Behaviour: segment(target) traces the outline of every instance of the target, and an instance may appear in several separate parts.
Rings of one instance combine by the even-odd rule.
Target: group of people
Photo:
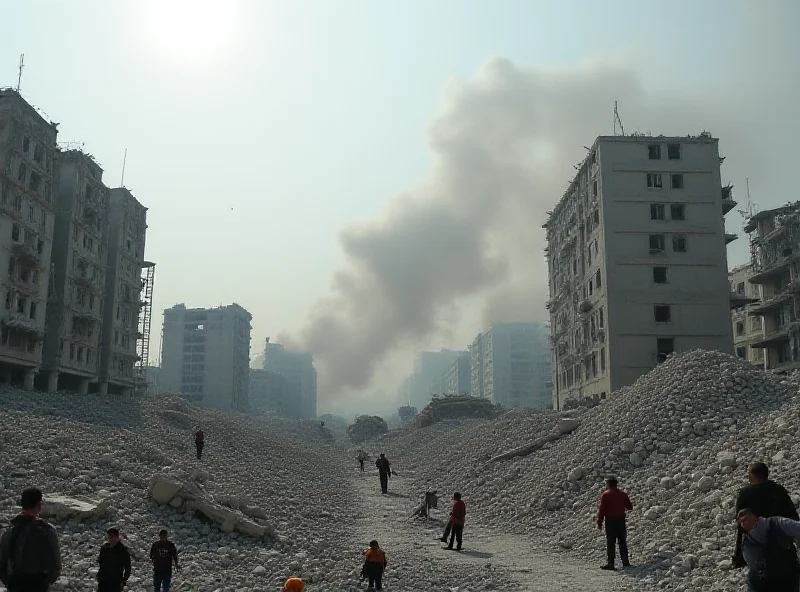
[[[748,484],[739,491],[735,505],[737,531],[732,566],[740,569],[748,566],[747,585],[748,592],[798,592],[800,588],[800,565],[794,540],[800,537],[800,520],[794,502],[784,487],[769,478],[769,467],[762,462],[755,462],[748,466]],[[627,545],[626,512],[634,509],[627,494],[618,489],[617,479],[612,477],[606,480],[607,487],[602,494],[598,505],[597,522],[598,528],[602,529],[605,520],[607,548],[607,563],[601,568],[614,571],[617,544],[623,567],[630,565]]]
[[[22,512],[11,521],[11,525],[0,538],[0,580],[10,592],[45,592],[61,576],[62,564],[59,543],[55,528],[40,517],[43,495],[39,489],[30,488],[23,491],[21,498]],[[127,547],[121,542],[119,529],[109,528],[106,533],[107,541],[101,546],[98,557],[98,570],[96,576],[98,592],[119,592],[123,590],[131,574],[131,558]],[[153,565],[153,588],[155,592],[170,592],[173,567],[180,572],[177,547],[169,540],[167,530],[161,529],[158,540],[151,545],[150,558]]]

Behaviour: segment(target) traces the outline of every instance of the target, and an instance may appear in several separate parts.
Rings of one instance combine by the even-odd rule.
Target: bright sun
[[[149,0],[142,3],[151,33],[155,39],[155,43],[171,53],[189,56],[204,56],[221,50],[226,43],[231,41],[237,20],[236,8],[238,3],[228,0]]]

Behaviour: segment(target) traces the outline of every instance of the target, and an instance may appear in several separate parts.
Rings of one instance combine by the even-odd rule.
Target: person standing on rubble
[[[797,510],[786,489],[778,483],[769,479],[769,468],[764,462],[753,462],[748,467],[748,485],[740,489],[737,498],[735,508],[737,515],[742,510],[747,509],[759,517],[769,518],[777,516],[797,521],[799,519]],[[737,529],[737,535],[734,554],[732,560],[733,567],[743,568],[746,564],[742,549],[742,542],[745,531],[740,525]]]
[[[108,528],[107,533],[107,541],[101,548],[98,558],[99,569],[97,575],[98,587],[96,592],[120,592],[126,585],[131,573],[131,559],[128,549],[120,540],[119,530],[115,528]]]
[[[205,436],[203,431],[199,426],[196,430],[194,435],[196,448],[197,459],[201,460],[203,450],[205,441]]]
[[[381,453],[379,458],[376,460],[375,464],[379,471],[379,477],[382,494],[388,494],[388,480],[391,475],[391,465],[384,453]]]
[[[618,489],[618,481],[616,477],[611,476],[606,479],[606,488],[600,496],[596,521],[598,529],[602,530],[604,520],[606,529],[607,555],[607,563],[601,569],[608,570],[615,570],[616,543],[618,543],[620,556],[624,567],[630,566],[627,542],[626,519],[626,512],[633,509],[632,503],[626,493]]]
[[[21,498],[22,512],[11,520],[11,528],[5,530],[0,541],[0,580],[7,588],[8,592],[46,592],[53,583],[59,578],[62,568],[60,551],[56,531],[50,524],[38,517],[43,497],[42,492],[34,487],[23,491]]]
[[[172,571],[173,563],[176,571],[181,571],[178,561],[178,552],[174,543],[168,539],[168,532],[165,528],[159,531],[159,540],[152,544],[150,554],[150,558],[153,564],[153,586],[154,592],[170,592],[172,579]]]
[[[456,492],[453,496],[453,502],[449,520],[444,533],[440,540],[446,543],[448,542],[448,535],[450,539],[447,548],[453,550],[454,539],[457,543],[456,550],[461,550],[462,546],[462,540],[466,511],[465,503],[462,501],[460,492]]]
[[[364,554],[364,563],[362,569],[362,578],[368,579],[369,590],[382,590],[382,582],[383,574],[387,566],[387,562],[385,552],[381,549],[377,540],[373,540],[369,542],[369,547]]]
[[[361,472],[364,472],[364,463],[365,461],[368,457],[365,451],[361,450],[360,449],[356,458],[359,463]]]

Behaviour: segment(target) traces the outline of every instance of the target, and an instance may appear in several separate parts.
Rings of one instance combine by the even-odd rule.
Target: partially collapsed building
[[[749,278],[749,283],[757,285],[761,301],[749,306],[748,314],[761,321],[764,330],[753,342],[751,347],[763,350],[763,362],[765,369],[787,371],[800,368],[800,201],[778,208],[757,213],[751,217],[744,230],[750,235],[752,273]]]

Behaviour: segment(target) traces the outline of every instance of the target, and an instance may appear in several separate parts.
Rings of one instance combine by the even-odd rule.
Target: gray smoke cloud
[[[494,59],[484,64],[472,78],[452,81],[444,88],[440,109],[428,126],[428,142],[433,154],[432,171],[413,188],[391,199],[380,218],[345,228],[340,237],[347,264],[334,274],[330,291],[311,310],[305,326],[291,343],[314,353],[320,376],[320,398],[334,398],[345,389],[367,388],[379,363],[400,348],[420,345],[452,323],[453,310],[468,298],[483,298],[483,327],[497,321],[546,320],[547,278],[542,224],[575,173],[571,165],[580,163],[596,135],[611,135],[613,100],[620,98],[622,119],[629,134],[640,123],[644,133],[686,135],[708,129],[717,134],[740,130],[747,105],[719,101],[720,89],[712,95],[696,88],[691,100],[661,92],[647,93],[635,70],[598,63],[557,70],[521,68],[504,59]],[[741,159],[755,157],[764,146],[742,135],[720,146]],[[786,110],[774,118],[793,117],[789,101]]]

